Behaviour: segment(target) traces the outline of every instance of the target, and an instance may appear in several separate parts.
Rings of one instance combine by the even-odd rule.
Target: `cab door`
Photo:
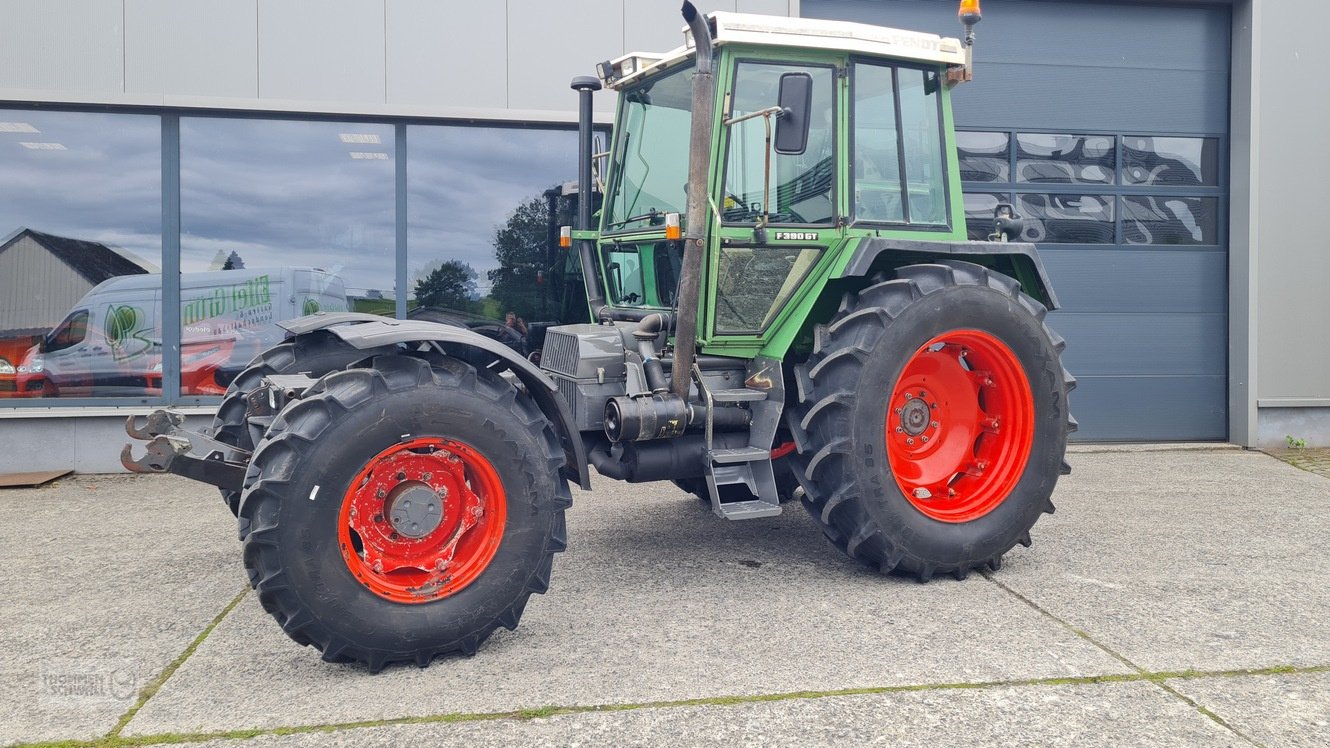
[[[709,255],[709,294],[706,349],[743,355],[761,347],[777,326],[807,277],[825,259],[844,211],[837,155],[839,146],[836,90],[843,67],[835,60],[797,62],[768,60],[736,53],[732,65],[728,93],[723,99],[721,116],[723,120],[719,199],[716,206],[720,224]],[[777,141],[777,116],[759,113],[780,105],[781,92],[806,88],[807,137],[801,148],[781,150]]]

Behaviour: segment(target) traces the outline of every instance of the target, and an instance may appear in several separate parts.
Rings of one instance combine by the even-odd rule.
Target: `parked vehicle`
[[[16,397],[68,397],[149,396],[159,394],[162,386],[161,314],[162,287],[160,274],[113,277],[90,290],[54,329],[26,352],[16,369]],[[347,311],[347,300],[341,279],[316,268],[284,267],[186,273],[181,275],[182,394],[219,395],[256,354],[282,339],[278,323],[318,311]]]
[[[150,444],[138,460],[127,445],[121,459],[130,470],[176,473],[218,485],[238,517],[247,574],[263,607],[297,643],[315,646],[330,662],[429,664],[438,654],[471,654],[497,627],[515,628],[530,596],[549,587],[554,555],[565,548],[571,481],[590,490],[589,465],[606,478],[634,483],[670,480],[701,497],[719,518],[746,521],[780,514],[783,500],[798,499],[833,546],[874,570],[928,580],[997,568],[1052,504],[1073,420],[1066,399],[1075,382],[1060,363],[1065,342],[1044,323],[1056,300],[1034,245],[1007,241],[1021,232],[1010,205],[1001,205],[989,241],[968,241],[950,110],[950,87],[969,79],[977,0],[961,1],[965,40],[857,24],[717,12],[705,17],[684,3],[690,42],[665,54],[632,54],[599,65],[600,79],[579,77],[579,193],[592,194],[592,92],[604,86],[620,92],[603,207],[594,226],[591,201],[579,201],[577,224],[561,234],[581,259],[592,322],[546,329],[539,369],[509,346],[463,327],[352,314],[317,315],[283,323],[289,335],[234,379],[208,435],[185,432],[181,415],[159,410],[127,430]],[[633,502],[631,489],[597,497]]]

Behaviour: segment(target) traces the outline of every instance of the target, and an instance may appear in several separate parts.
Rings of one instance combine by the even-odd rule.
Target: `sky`
[[[316,266],[339,274],[353,294],[374,289],[393,296],[395,237],[395,145],[392,125],[365,123],[186,117],[181,119],[181,175],[182,269],[186,272],[206,270],[221,250],[238,252],[247,266]],[[22,227],[106,243],[139,258],[153,270],[161,265],[161,154],[159,117],[148,115],[0,110],[0,144],[0,236]],[[492,236],[520,203],[576,176],[576,140],[574,132],[515,128],[412,125],[408,127],[408,278],[438,260],[461,259],[477,270],[482,293],[486,290],[485,271],[495,266]],[[60,144],[35,148],[22,143]]]

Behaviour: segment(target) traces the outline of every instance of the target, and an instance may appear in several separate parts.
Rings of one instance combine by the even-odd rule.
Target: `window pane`
[[[317,311],[358,311],[390,315],[394,313],[395,248],[394,141],[392,126],[382,124],[211,118],[181,118],[181,214],[182,394],[218,395],[255,354],[283,337],[275,323]]]
[[[965,210],[968,240],[986,240],[994,230],[995,208],[1002,203],[1011,203],[1011,196],[1007,193],[966,192],[963,196]]]
[[[1027,183],[1058,183],[1063,184],[1080,183],[1113,184],[1115,167],[1114,137],[1107,135],[1088,135],[1017,134],[1017,181]]]
[[[900,152],[895,103],[895,90],[891,67],[856,65],[854,71],[854,168],[855,216],[861,220],[879,222],[903,222],[905,217],[901,178]]]
[[[589,321],[577,252],[558,249],[557,227],[574,223],[576,190],[563,187],[577,176],[577,137],[575,131],[445,126],[412,126],[408,128],[408,300],[411,316],[467,326],[526,354],[539,347],[541,323]]]
[[[961,179],[967,182],[1008,182],[1010,177],[1010,137],[1009,133],[993,132],[978,132],[956,131],[956,137]]]
[[[152,396],[160,395],[161,125],[157,116],[16,110],[0,110],[0,292],[0,398],[49,397]]]
[[[1188,197],[1130,196],[1122,198],[1124,242],[1131,244],[1186,245],[1218,245],[1218,198]]]
[[[756,333],[764,329],[799,285],[820,256],[820,250],[815,248],[764,247],[760,248],[722,248],[719,263],[716,318],[716,332],[734,333],[745,332]]]
[[[615,159],[619,167],[605,222],[606,231],[620,231],[641,228],[663,220],[655,218],[659,213],[685,213],[689,138],[691,118],[691,64],[621,93],[619,125],[621,129]],[[568,160],[575,168],[576,158]]]
[[[1105,195],[1023,194],[1018,196],[1020,203],[1017,211],[1024,216],[1025,228],[1022,237],[1023,241],[1050,243],[1078,243],[1097,244],[1114,242],[1114,197]]]
[[[804,73],[812,77],[811,124],[806,149],[802,154],[770,154],[770,173],[768,181],[767,126],[766,117],[756,117],[734,124],[728,128],[729,137],[724,218],[727,222],[754,223],[767,211],[771,223],[828,223],[833,217],[832,190],[835,177],[832,69],[824,67],[741,63],[738,67],[732,107],[729,115],[732,119],[777,105],[781,77],[788,73]],[[769,123],[774,133],[776,122]]]
[[[1167,137],[1123,136],[1123,184],[1158,185],[1215,186],[1219,184],[1219,141],[1215,138],[1190,138]]]
[[[939,96],[940,85],[936,71],[919,71],[902,68],[898,75],[900,91],[901,121],[907,183],[908,217],[912,224],[942,225],[946,223],[945,170],[941,145]]]

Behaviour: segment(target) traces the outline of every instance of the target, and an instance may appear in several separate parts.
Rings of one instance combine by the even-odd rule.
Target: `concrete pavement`
[[[232,520],[209,488],[171,477],[80,476],[44,488],[0,491],[0,534],[10,566],[0,585],[0,743],[75,739],[110,744],[172,742],[289,746],[435,744],[514,745],[789,744],[1330,745],[1330,561],[1323,550],[1330,535],[1330,481],[1262,454],[1225,448],[1153,449],[1079,447],[1054,497],[1059,511],[1036,525],[1032,549],[1015,548],[997,574],[929,583],[879,577],[838,556],[795,505],[775,519],[724,523],[673,486],[626,486],[601,479],[569,512],[570,549],[557,559],[550,594],[533,599],[517,631],[496,633],[475,657],[440,660],[426,670],[399,666],[372,677],[356,666],[330,665],[289,641],[246,589]]]

